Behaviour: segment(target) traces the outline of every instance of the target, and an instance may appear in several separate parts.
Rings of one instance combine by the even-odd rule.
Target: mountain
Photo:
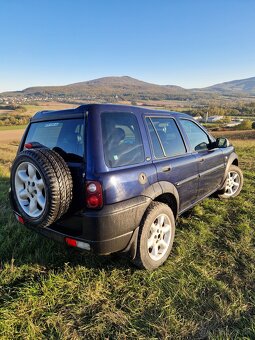
[[[7,92],[0,94],[1,97],[15,97],[19,98],[26,97],[29,99],[37,98],[58,99],[62,99],[94,100],[113,101],[113,99],[124,100],[145,100],[149,99],[154,100],[178,100],[214,98],[224,96],[233,96],[238,97],[251,96],[255,96],[255,77],[239,80],[230,81],[199,89],[185,89],[181,87],[173,85],[159,85],[146,82],[127,76],[119,77],[105,77],[83,82],[76,83],[62,86],[40,86],[27,88],[21,91]]]
[[[251,77],[246,79],[236,80],[221,83],[208,87],[202,89],[202,90],[221,93],[222,94],[242,94],[255,95],[255,77]]]
[[[124,99],[176,99],[174,98],[182,99],[193,95],[191,92],[178,86],[158,85],[142,81],[126,76],[120,77],[105,77],[93,80],[62,86],[46,86],[32,87],[25,89],[22,91],[7,92],[0,94],[3,96],[22,96],[31,97],[35,96],[48,97],[77,97],[86,99],[98,97],[102,98],[117,97]]]

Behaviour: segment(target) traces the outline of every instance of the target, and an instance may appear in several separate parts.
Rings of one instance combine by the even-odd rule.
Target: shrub
[[[252,121],[250,120],[243,120],[245,121],[241,122],[241,124],[237,126],[237,129],[240,130],[251,130],[252,128]]]

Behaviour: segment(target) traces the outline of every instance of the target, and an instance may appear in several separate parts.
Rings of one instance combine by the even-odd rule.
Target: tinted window
[[[198,125],[191,121],[187,120],[180,120],[181,124],[183,127],[187,135],[191,145],[191,147],[196,151],[208,150],[209,139],[207,135]]]
[[[111,113],[106,112],[101,115],[102,125],[102,132],[103,136],[104,152],[106,164],[110,167],[116,167],[135,164],[140,163],[144,161],[144,152],[138,123],[136,118],[133,114],[129,113],[117,112]]]
[[[186,151],[186,149],[178,128],[175,122],[172,118],[157,118],[153,117],[148,119],[151,121],[156,132],[156,136],[151,130],[150,132],[151,138],[153,146],[155,157],[159,158],[162,157],[162,153],[159,148],[159,138],[162,145],[164,153],[166,157],[172,157],[178,155],[184,154]]]
[[[82,161],[84,150],[84,121],[81,119],[74,119],[70,120],[59,120],[53,121],[32,123],[29,130],[25,143],[37,142],[47,147],[56,151],[67,161]]]

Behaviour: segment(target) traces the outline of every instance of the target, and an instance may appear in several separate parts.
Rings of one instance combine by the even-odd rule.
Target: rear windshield
[[[136,118],[132,113],[120,112],[105,112],[101,114],[102,123],[102,127],[104,148],[104,152],[105,160],[107,165],[112,168],[136,164],[144,162],[144,151],[139,127],[138,122]]]
[[[25,143],[31,143],[36,142],[56,151],[67,161],[74,162],[81,162],[83,158],[84,152],[84,119],[68,119],[66,120],[58,120],[54,121],[40,122],[32,123],[28,132]]]

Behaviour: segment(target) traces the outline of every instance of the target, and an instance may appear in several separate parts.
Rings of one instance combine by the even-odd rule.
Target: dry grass
[[[1,128],[0,131],[0,145],[2,145],[4,143],[12,142],[14,140],[20,140],[24,132],[24,129],[11,130],[7,130],[1,131]]]
[[[213,131],[212,134],[213,136],[218,137],[224,136],[225,137],[235,141],[236,140],[240,140],[255,139],[255,130],[242,130],[238,131]]]

